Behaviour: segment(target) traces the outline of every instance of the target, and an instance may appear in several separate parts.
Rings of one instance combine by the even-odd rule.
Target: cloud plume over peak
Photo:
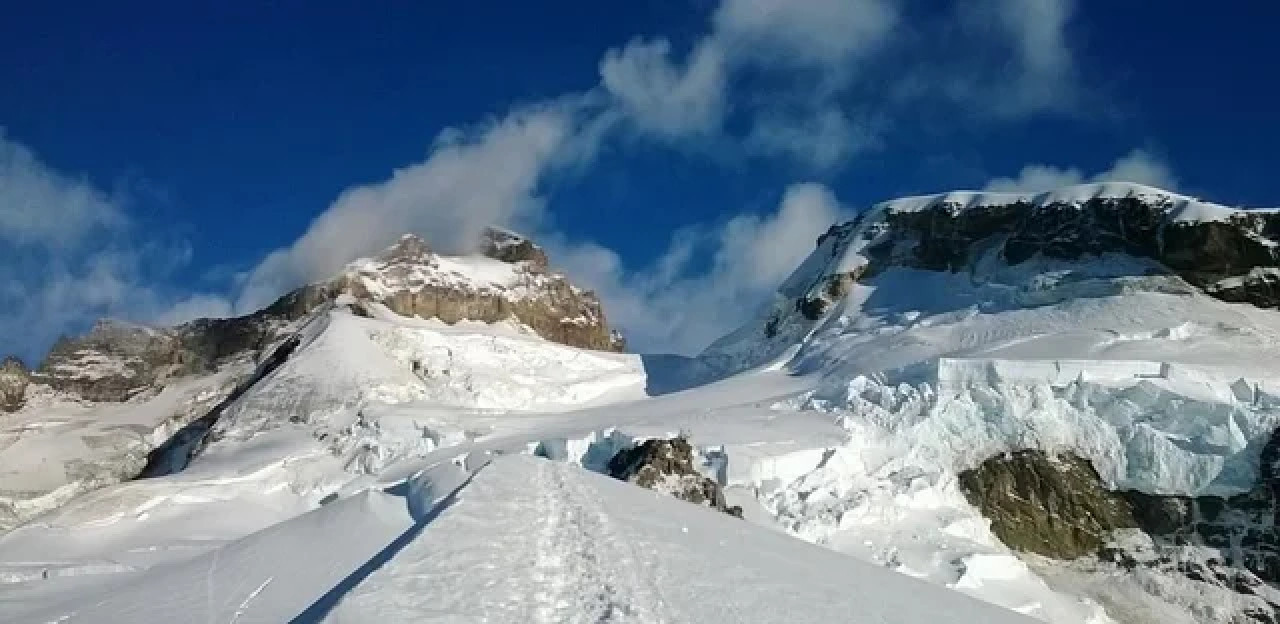
[[[576,101],[566,101],[516,110],[504,118],[470,130],[451,129],[441,134],[426,160],[397,170],[385,181],[347,189],[309,225],[305,233],[290,246],[270,253],[248,276],[235,308],[242,314],[262,306],[292,287],[332,275],[345,263],[389,244],[406,231],[421,234],[441,251],[466,252],[487,225],[535,227],[541,219],[544,201],[538,194],[538,184],[543,175],[572,154],[590,154],[589,148],[575,143],[580,129]]]
[[[1088,176],[1077,168],[1035,164],[1024,166],[1016,177],[1003,177],[990,180],[984,190],[1000,192],[1041,192],[1088,182],[1130,182],[1147,185],[1173,191],[1177,190],[1177,180],[1169,163],[1142,149],[1135,149],[1114,161],[1108,169]]]

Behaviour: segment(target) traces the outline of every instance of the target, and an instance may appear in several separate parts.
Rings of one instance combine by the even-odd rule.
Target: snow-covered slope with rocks
[[[471,255],[445,256],[432,252],[421,238],[408,234],[374,257],[356,260],[332,279],[295,290],[259,312],[231,319],[203,319],[165,329],[106,320],[82,336],[62,338],[34,371],[11,357],[0,364],[0,487],[0,531],[63,504],[81,493],[147,473],[161,473],[185,462],[185,455],[226,407],[234,413],[235,423],[253,419],[242,415],[281,393],[292,397],[284,402],[320,405],[328,401],[356,407],[371,395],[423,396],[431,389],[452,393],[457,404],[477,407],[571,404],[632,382],[609,377],[621,365],[607,356],[563,350],[559,362],[574,371],[555,389],[503,377],[474,378],[474,368],[449,376],[452,356],[449,347],[416,340],[411,332],[349,330],[365,338],[334,345],[355,319],[325,332],[333,304],[366,316],[428,318],[442,324],[496,323],[507,329],[503,335],[462,339],[488,345],[489,358],[518,364],[509,371],[557,363],[520,359],[520,346],[532,336],[580,347],[617,351],[623,343],[607,326],[598,299],[549,269],[545,252],[530,241],[506,230],[488,229]],[[273,394],[270,388],[238,403],[230,401],[284,361],[300,337],[325,336],[310,358],[276,377],[299,378],[290,371],[307,365],[311,391],[301,395],[301,386]],[[377,365],[394,361],[395,372],[378,379]],[[345,347],[366,349],[364,361],[342,352]],[[283,404],[280,419],[304,417]],[[410,358],[420,367],[412,370],[402,367]]]
[[[886,202],[823,235],[814,254],[788,279],[758,319],[711,346],[703,357],[732,370],[776,365],[814,378],[812,389],[785,402],[786,408],[828,412],[852,433],[845,464],[832,463],[771,496],[768,503],[802,535],[881,560],[910,573],[950,582],[954,573],[939,564],[938,553],[952,551],[981,519],[956,477],[990,458],[1025,449],[1077,455],[1091,463],[1104,487],[1169,496],[1156,506],[1185,505],[1186,497],[1208,497],[1242,516],[1206,527],[1195,520],[1160,538],[1204,544],[1220,559],[1275,581],[1274,519],[1248,510],[1254,503],[1226,498],[1269,486],[1258,464],[1280,421],[1280,313],[1273,310],[1268,285],[1222,297],[1222,276],[1267,273],[1277,266],[1278,212],[1230,209],[1135,185],[1089,185],[1036,195],[957,193]],[[1274,611],[1278,594],[1271,588],[1236,612],[1222,606],[1231,590],[1201,585],[1189,621],[1222,621]],[[1129,615],[1132,605],[1115,603],[1126,594],[1109,590],[1096,596]],[[1148,592],[1125,576],[1136,603]]]
[[[594,297],[571,287],[561,290],[536,245],[497,231],[481,256],[448,259],[410,237],[376,258],[355,262],[333,280],[298,290],[268,309],[293,327],[290,353],[223,409],[183,469],[86,493],[0,537],[0,621],[478,621],[1018,621],[1023,616],[1050,622],[1276,622],[1275,494],[1280,488],[1280,317],[1269,276],[1276,271],[1277,212],[1231,209],[1136,185],[1086,185],[1038,195],[950,194],[886,202],[831,230],[755,319],[714,344],[694,362],[617,353]],[[611,459],[651,438],[687,439],[698,476],[684,474],[742,519],[635,484],[607,478]],[[179,382],[155,396],[114,404],[135,419]],[[648,397],[645,389],[693,386],[697,387]],[[521,303],[537,302],[547,326]],[[555,333],[580,323],[586,333]]]

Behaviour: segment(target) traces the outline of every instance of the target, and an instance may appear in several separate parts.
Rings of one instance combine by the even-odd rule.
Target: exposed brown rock
[[[642,487],[667,492],[676,498],[715,509],[740,518],[743,510],[738,506],[727,507],[720,484],[700,473],[695,467],[692,446],[682,437],[668,439],[650,439],[635,447],[618,452],[608,463],[608,473],[615,478],[633,483]]]
[[[1088,461],[1069,454],[1054,458],[1037,451],[1020,451],[984,461],[978,468],[960,473],[960,484],[969,500],[991,520],[993,532],[1009,547],[1061,559],[1070,559],[1097,552],[1114,529],[1137,527],[1132,511],[1126,501],[1105,489],[1099,476]]]
[[[1064,560],[1092,554],[1129,568],[1139,565],[1140,559],[1106,543],[1112,530],[1135,527],[1168,545],[1195,543],[1220,551],[1221,561],[1202,562],[1165,557],[1143,565],[1170,567],[1196,581],[1219,585],[1247,595],[1262,596],[1256,589],[1262,582],[1280,583],[1280,533],[1277,529],[1277,496],[1280,492],[1280,430],[1276,431],[1261,453],[1258,484],[1251,490],[1231,497],[1154,495],[1136,491],[1109,492],[1088,461],[1070,454],[1053,458],[1040,451],[1026,450],[987,459],[977,468],[960,474],[960,485],[969,499],[992,522],[992,531],[1009,547]]]
[[[837,302],[851,292],[853,286],[861,275],[861,270],[831,275],[824,278],[825,282],[822,288],[815,294],[803,297],[797,300],[796,305],[798,311],[810,320],[817,320],[821,318],[832,304]],[[766,335],[770,330],[766,328]]]
[[[567,345],[598,350],[621,351],[626,345],[607,325],[601,303],[594,293],[576,288],[562,275],[548,271],[548,259],[542,248],[522,237],[504,230],[488,229],[481,240],[481,251],[488,257],[510,264],[520,282],[514,286],[522,292],[447,283],[419,282],[423,269],[434,270],[439,263],[419,237],[408,235],[377,258],[380,262],[376,269],[381,282],[396,284],[391,292],[372,291],[361,274],[349,272],[326,284],[311,286],[312,291],[294,298],[299,301],[332,299],[343,292],[353,294],[357,300],[380,302],[398,315],[437,319],[450,324],[463,320],[494,322],[513,319],[529,327],[544,338]]]

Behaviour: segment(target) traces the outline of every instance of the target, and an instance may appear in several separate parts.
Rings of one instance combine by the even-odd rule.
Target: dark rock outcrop
[[[1233,601],[1234,615],[1230,622],[1254,622],[1264,624],[1275,624],[1280,621],[1280,604],[1276,604],[1277,594],[1275,589],[1249,570],[1225,564],[1220,558],[1182,550],[1157,547],[1153,549],[1147,544],[1138,543],[1121,546],[1118,542],[1104,546],[1097,554],[1097,559],[1128,571],[1142,570],[1147,573],[1171,577],[1181,576],[1196,586],[1202,584],[1221,591],[1239,594],[1245,600]],[[1209,593],[1203,588],[1197,588],[1197,592]]]
[[[1088,461],[1072,455],[1049,456],[1040,451],[1027,450],[988,459],[977,468],[960,474],[960,483],[967,497],[991,522],[992,531],[1009,547],[1062,560],[1095,554],[1101,559],[1129,568],[1165,566],[1197,582],[1214,584],[1248,595],[1264,597],[1259,588],[1263,583],[1280,583],[1280,535],[1276,521],[1280,511],[1276,498],[1280,488],[1280,429],[1262,450],[1258,483],[1252,490],[1231,497],[1154,495],[1136,491],[1108,491]],[[1192,544],[1217,550],[1221,557],[1208,561],[1184,560],[1172,555],[1144,560],[1107,543],[1114,529],[1137,528],[1169,547]]]
[[[1113,252],[1154,260],[1203,291],[1226,301],[1250,303],[1264,308],[1280,305],[1280,276],[1270,270],[1280,265],[1280,213],[1239,211],[1224,221],[1177,221],[1170,218],[1170,199],[1157,197],[1100,197],[1081,202],[1038,204],[1021,201],[1004,205],[962,206],[942,201],[919,211],[885,212],[884,225],[890,235],[868,251],[873,263],[870,274],[894,265],[941,271],[961,271],[971,266],[979,252],[995,244],[1006,262],[1016,265],[1038,255],[1072,261],[1082,256]],[[839,235],[838,230],[823,236]]]
[[[821,288],[815,290],[813,294],[798,299],[796,303],[797,309],[806,318],[810,320],[818,320],[824,315],[831,305],[848,295],[861,275],[861,271],[854,271],[826,276]]]
[[[488,257],[509,263],[525,262],[532,269],[546,271],[549,267],[549,260],[544,250],[533,242],[519,235],[509,231],[495,228],[487,228],[482,235],[481,246],[481,253]]]
[[[18,409],[25,403],[25,393],[30,381],[30,374],[23,362],[15,356],[9,356],[0,361],[0,412],[13,411]]]
[[[609,462],[607,468],[609,476],[647,488],[668,493],[676,498],[715,509],[741,518],[742,510],[739,506],[730,507],[726,504],[722,488],[718,482],[701,474],[695,467],[692,446],[682,437],[668,439],[650,439],[637,446],[620,451]]]
[[[1070,559],[1097,552],[1114,529],[1136,527],[1137,523],[1127,502],[1104,488],[1101,479],[1088,461],[1072,455],[1052,457],[1038,451],[1021,451],[989,459],[976,468],[960,474],[960,484],[969,500],[991,520],[993,532],[1010,548],[1062,559]]]

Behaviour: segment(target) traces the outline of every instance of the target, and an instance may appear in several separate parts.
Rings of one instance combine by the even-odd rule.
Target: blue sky
[[[1135,179],[1234,205],[1279,205],[1275,71],[1280,45],[1268,30],[1280,19],[1280,7],[1263,2],[1161,4],[1034,0],[923,3],[900,0],[682,0],[610,3],[557,0],[534,3],[486,1],[471,3],[213,3],[122,2],[10,7],[0,25],[0,128],[0,348],[36,360],[58,334],[82,330],[101,314],[157,323],[244,312],[412,229],[442,247],[458,246],[490,221],[531,232],[551,248],[562,269],[603,293],[610,316],[645,350],[694,351],[738,321],[809,251],[816,233],[877,199],[955,188],[1035,188],[1107,176]]]

